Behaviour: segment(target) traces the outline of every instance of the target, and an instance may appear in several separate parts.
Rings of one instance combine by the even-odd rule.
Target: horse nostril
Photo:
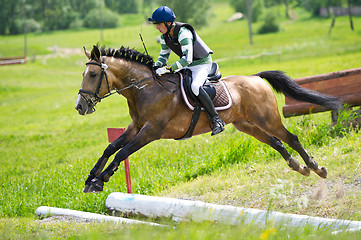
[[[81,104],[76,104],[78,105],[74,108],[79,111],[80,110],[82,110],[82,108]]]
[[[79,114],[83,115],[84,113],[83,108],[81,104],[77,104],[75,108],[78,112]]]

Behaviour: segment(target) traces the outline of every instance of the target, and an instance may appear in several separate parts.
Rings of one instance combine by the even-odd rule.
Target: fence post
[[[126,129],[124,128],[107,128],[108,138],[109,143],[113,142],[116,139],[124,133]],[[130,172],[129,164],[129,160],[127,157],[124,161],[125,171],[126,181],[127,189],[127,193],[132,194],[132,190]]]

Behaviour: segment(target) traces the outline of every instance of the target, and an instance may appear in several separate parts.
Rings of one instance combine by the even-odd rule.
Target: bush
[[[27,32],[41,32],[41,24],[35,20],[33,19],[27,19],[26,22]]]
[[[70,10],[66,12],[64,17],[64,21],[66,21],[66,25],[65,29],[72,28],[72,29],[76,28],[80,28],[83,27],[83,21],[81,19],[80,13],[76,12],[72,10]]]
[[[44,13],[45,17],[43,26],[44,30],[48,31],[55,30],[68,29],[72,23],[79,19],[80,15],[79,13],[74,11],[68,7],[61,8],[57,7],[53,8],[55,9],[46,9]]]
[[[103,8],[102,17],[103,28],[113,28],[117,27],[118,23],[118,14],[117,14],[106,8]],[[100,10],[98,9],[92,9],[86,16],[84,20],[84,27],[93,28],[99,28],[100,26]]]
[[[78,18],[76,19],[72,22],[70,24],[69,28],[72,29],[77,29],[82,28],[84,24],[83,22],[84,21]]]
[[[262,34],[274,32],[278,32],[279,30],[279,23],[277,22],[277,18],[275,13],[272,11],[268,11],[265,16],[263,25],[262,25],[258,31],[259,34]]]
[[[23,19],[15,19],[10,26],[10,34],[20,34],[24,33],[24,23]],[[26,22],[26,31],[29,32],[41,32],[41,24],[36,21],[33,19],[27,19]]]

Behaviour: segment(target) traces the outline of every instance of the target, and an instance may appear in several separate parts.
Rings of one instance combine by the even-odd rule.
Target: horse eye
[[[97,72],[91,71],[89,73],[90,77],[95,77],[97,74]]]

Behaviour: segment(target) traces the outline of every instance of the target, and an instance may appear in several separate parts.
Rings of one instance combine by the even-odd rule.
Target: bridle
[[[97,88],[95,92],[80,89],[78,94],[80,94],[85,101],[86,101],[89,106],[92,106],[94,112],[95,110],[95,106],[97,102],[101,102],[101,100],[110,96],[116,93],[121,94],[121,91],[123,91],[129,88],[134,87],[138,89],[138,90],[143,88],[147,85],[145,85],[138,87],[139,84],[142,83],[147,80],[153,78],[153,76],[151,77],[145,78],[137,82],[133,82],[133,83],[119,90],[116,88],[112,91],[111,91],[106,71],[108,67],[104,62],[104,57],[102,57],[102,63],[94,62],[87,62],[86,65],[94,65],[98,66],[102,69]],[[104,76],[107,84],[108,89],[108,93],[100,98],[99,94]]]
[[[116,90],[113,92],[111,92],[110,88],[107,74],[105,70],[109,68],[108,67],[104,62],[104,56],[102,59],[102,63],[94,62],[87,62],[86,65],[95,65],[99,66],[102,69],[97,88],[95,92],[93,92],[81,89],[79,90],[79,94],[85,99],[89,106],[93,106],[93,110],[95,110],[94,107],[96,103],[101,101],[103,99],[112,95],[118,91]],[[105,95],[101,97],[99,95],[100,90],[104,76],[107,84],[108,90],[108,94]],[[86,94],[88,95],[83,95]]]

